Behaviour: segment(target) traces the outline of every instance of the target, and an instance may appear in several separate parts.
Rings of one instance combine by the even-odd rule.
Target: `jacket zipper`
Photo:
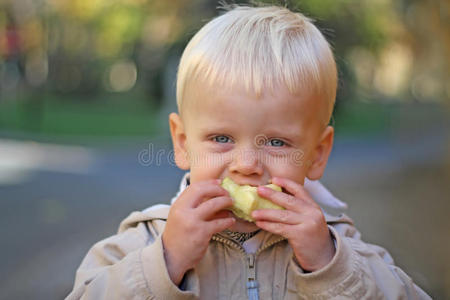
[[[251,300],[259,300],[258,289],[259,285],[256,278],[256,259],[259,254],[264,250],[273,245],[285,239],[284,237],[280,237],[280,238],[272,242],[257,250],[256,254],[250,253],[246,253],[245,249],[240,245],[231,240],[225,238],[218,235],[213,235],[212,238],[213,240],[221,242],[238,249],[245,255],[247,268],[247,281],[246,283],[248,299]]]
[[[247,282],[246,282],[248,298],[250,300],[258,300],[259,298],[258,291],[258,287],[259,285],[256,279],[255,257],[255,255],[251,253],[246,253],[247,265]]]

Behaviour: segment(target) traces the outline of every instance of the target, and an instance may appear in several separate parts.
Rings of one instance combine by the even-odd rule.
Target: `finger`
[[[263,209],[259,209],[261,210],[256,210],[252,212],[252,216],[255,220],[256,221],[265,221],[274,222],[293,225],[301,223],[300,222],[300,218],[299,214],[292,211],[286,210]]]
[[[279,186],[280,186],[290,193],[296,197],[303,197],[305,196],[310,197],[302,185],[290,179],[281,177],[273,177],[271,182]]]
[[[287,178],[277,177],[273,177],[272,180],[273,183],[285,189],[285,190],[293,195],[297,198],[307,203],[314,203],[315,205],[315,202],[306,190],[303,185],[300,184],[294,181]]]
[[[299,200],[295,197],[291,195],[281,192],[276,191],[264,186],[259,186],[257,189],[258,193],[261,197],[265,198],[289,210],[296,211],[301,207],[300,204],[301,204]]]
[[[231,207],[233,202],[230,196],[221,196],[219,197],[215,197],[208,200],[200,204],[196,209],[196,211],[201,219],[205,220],[212,217],[213,215],[226,208]]]
[[[233,217],[233,213],[231,211],[227,210],[220,210],[220,211],[214,214],[209,218],[206,220],[209,221],[215,219],[224,218]]]
[[[194,183],[185,190],[189,190],[190,193],[194,193],[194,197],[186,197],[193,200],[188,205],[193,208],[197,207],[203,202],[213,197],[224,196],[228,195],[228,192],[220,186],[220,180],[211,180],[207,181]]]
[[[208,222],[207,221],[208,228],[209,226],[210,234],[212,235],[218,232],[220,232],[232,226],[236,221],[237,220],[233,217],[228,217],[230,218],[225,218],[215,219]]]
[[[279,235],[283,236],[288,239],[289,232],[289,228],[293,225],[284,224],[275,222],[261,221],[256,221],[255,224],[260,228],[269,232]]]

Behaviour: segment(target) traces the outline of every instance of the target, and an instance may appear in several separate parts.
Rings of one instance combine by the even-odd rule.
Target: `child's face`
[[[292,95],[285,87],[276,87],[272,93],[264,92],[259,98],[255,95],[247,93],[243,88],[208,87],[196,82],[188,87],[185,94],[182,119],[176,114],[171,114],[170,119],[172,135],[175,149],[177,165],[183,169],[190,169],[190,182],[229,177],[239,184],[264,185],[273,177],[286,177],[302,185],[306,176],[313,180],[320,178],[324,170],[332,146],[333,134],[333,127],[322,128],[318,119],[323,103],[305,94]],[[256,225],[238,219],[233,230],[245,231],[256,230]]]

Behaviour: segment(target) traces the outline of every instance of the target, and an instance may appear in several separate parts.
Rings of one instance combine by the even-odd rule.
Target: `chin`
[[[246,220],[239,218],[235,216],[236,220],[235,224],[229,228],[229,230],[237,232],[251,232],[255,231],[259,229],[259,227],[257,227],[255,223],[246,221]]]

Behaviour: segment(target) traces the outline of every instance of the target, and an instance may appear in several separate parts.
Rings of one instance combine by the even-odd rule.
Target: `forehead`
[[[210,86],[198,81],[188,85],[185,93],[182,117],[190,126],[194,125],[201,126],[233,127],[237,129],[254,129],[256,135],[258,130],[280,130],[305,134],[319,123],[321,106],[321,102],[308,91],[299,91],[293,94],[283,85],[278,85],[271,89],[266,89],[259,95],[238,85],[230,86]]]

